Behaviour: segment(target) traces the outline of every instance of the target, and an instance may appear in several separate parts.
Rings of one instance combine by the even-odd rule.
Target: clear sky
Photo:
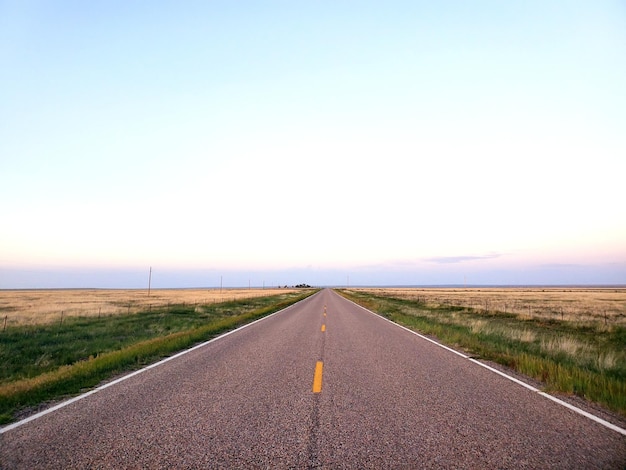
[[[626,3],[619,1],[314,1],[213,1],[181,2],[0,0],[0,288],[41,287],[143,287],[153,266],[153,287],[236,286],[308,283],[317,284],[626,284]]]

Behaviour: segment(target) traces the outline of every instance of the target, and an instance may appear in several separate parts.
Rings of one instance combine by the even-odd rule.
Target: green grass
[[[455,306],[430,306],[418,301],[382,296],[364,292],[342,291],[341,294],[388,319],[424,334],[433,336],[444,343],[463,350],[475,357],[499,363],[544,383],[546,390],[576,395],[601,404],[626,417],[626,329],[622,326],[606,327],[585,325],[569,321],[533,319],[521,319],[516,315],[493,311],[487,311]]]
[[[206,340],[218,334],[245,324],[286,307],[312,294],[314,290],[303,293],[287,294],[200,306],[176,305],[160,310],[129,315],[100,318],[71,318],[58,325],[13,327],[0,334],[0,361],[3,365],[0,375],[0,423],[4,424],[15,419],[16,414],[25,408],[37,406],[43,402],[74,394],[95,386],[114,375],[132,370]]]

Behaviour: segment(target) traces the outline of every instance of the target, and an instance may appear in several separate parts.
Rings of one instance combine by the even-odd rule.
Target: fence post
[[[3,333],[6,330],[7,320],[8,315],[5,315],[4,320]]]
[[[61,314],[60,324],[62,325],[63,321],[64,311],[62,311]]]

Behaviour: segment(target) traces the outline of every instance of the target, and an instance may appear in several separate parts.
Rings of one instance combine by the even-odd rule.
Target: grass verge
[[[463,350],[472,356],[499,363],[544,383],[546,390],[579,396],[607,407],[626,417],[626,327],[596,328],[567,321],[521,318],[514,314],[446,305],[433,306],[419,301],[376,295],[369,292],[344,290],[339,293],[361,305],[393,321],[414,330],[438,338],[441,342]]]
[[[144,312],[123,317],[97,318],[78,318],[70,320],[64,325],[50,325],[42,327],[17,327],[9,329],[0,336],[0,359],[6,364],[0,377],[0,425],[14,421],[19,412],[47,401],[75,394],[95,386],[114,375],[135,369],[209,339],[214,336],[273,313],[309,296],[316,291],[307,292],[267,297],[200,306],[175,305],[160,311]]]

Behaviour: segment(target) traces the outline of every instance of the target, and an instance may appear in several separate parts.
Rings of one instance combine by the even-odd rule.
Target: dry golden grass
[[[70,316],[96,316],[134,313],[171,304],[208,304],[239,299],[275,295],[295,291],[291,289],[268,289],[154,289],[148,294],[147,290],[72,289],[30,290],[0,290],[0,331],[4,327],[5,317],[7,325],[42,324],[56,322]]]
[[[513,313],[522,318],[538,318],[580,322],[605,323],[609,325],[626,325],[626,288],[621,287],[611,288],[579,288],[547,287],[545,288],[372,288],[350,289],[356,291],[360,290],[403,298],[423,301],[432,306],[451,305],[493,312]]]

